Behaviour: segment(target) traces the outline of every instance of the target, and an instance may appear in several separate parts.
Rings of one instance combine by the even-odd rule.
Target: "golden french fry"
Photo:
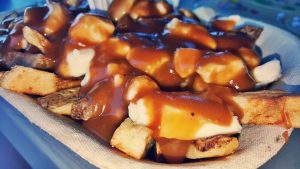
[[[80,85],[80,81],[76,80],[66,80],[58,78],[54,73],[50,73],[48,72],[35,69],[21,66],[14,66],[11,71],[5,72],[5,73],[1,78],[1,87],[17,92],[22,93],[37,95],[44,96],[58,91],[62,89],[70,88],[79,86]]]
[[[56,114],[63,115],[71,115],[71,110],[74,102],[78,100],[79,100],[79,87],[75,88],[73,88],[60,91],[53,93],[43,97],[38,98],[38,103],[44,108]]]
[[[249,124],[266,125],[268,124],[283,125],[288,128],[291,127],[300,128],[300,111],[299,107],[300,103],[300,96],[298,95],[291,94],[280,91],[260,91],[258,92],[248,92],[239,94],[233,98],[234,102],[242,109],[243,113],[240,118],[241,124]]]
[[[114,147],[115,147],[124,152],[128,155],[137,159],[140,159],[144,157],[148,151],[151,146],[153,141],[152,134],[152,130],[144,126],[136,124],[131,120],[128,117],[116,130],[113,135],[110,144]]]

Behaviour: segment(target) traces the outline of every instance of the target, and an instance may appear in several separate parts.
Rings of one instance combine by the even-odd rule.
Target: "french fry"
[[[58,91],[64,89],[80,86],[80,81],[78,80],[66,80],[58,78],[54,73],[50,73],[48,72],[35,69],[21,66],[14,66],[11,71],[5,72],[0,81],[1,87],[17,92],[22,93],[37,95],[44,96]]]
[[[38,98],[38,103],[44,108],[56,114],[63,115],[71,115],[71,111],[73,103],[78,100],[79,100],[79,87],[75,88],[73,88],[60,91],[48,95],[43,97]]]
[[[152,130],[144,126],[135,124],[133,121],[128,118],[124,120],[124,121],[115,131],[111,140],[111,145],[124,152],[128,155],[134,158],[139,159],[143,158],[144,157],[151,146],[153,141],[152,134]]]
[[[33,45],[38,48],[41,52],[45,53],[47,49],[48,48],[52,45],[44,36],[37,31],[27,26],[26,25],[23,29],[23,35],[27,42]]]
[[[193,142],[189,147],[187,151],[186,158],[189,159],[199,159],[216,157],[220,157],[228,155],[233,153],[237,150],[239,143],[237,138],[233,137],[220,135],[221,136],[217,136],[195,140]],[[160,160],[161,159],[163,159],[163,155],[160,146],[156,142],[156,148],[155,146],[156,154],[156,158]]]
[[[189,148],[187,153],[186,158],[191,159],[198,159],[216,157],[220,157],[228,155],[234,153],[237,149],[239,144],[237,138],[228,136],[216,136],[216,137],[205,139],[201,139],[194,141],[194,145],[193,143]]]
[[[10,68],[16,65],[20,65],[28,67],[36,68],[42,70],[48,70],[54,67],[54,61],[50,58],[40,53],[35,53],[37,54],[19,52],[15,51],[11,51],[4,54],[2,54],[2,60],[4,65],[8,68]]]
[[[233,98],[238,106],[242,109],[243,115],[240,120],[242,124],[247,124],[266,125],[271,124],[275,125],[282,124],[287,127],[291,127],[300,128],[300,111],[299,107],[300,103],[300,96],[286,93],[281,91],[260,91],[258,92],[251,92],[241,93]]]

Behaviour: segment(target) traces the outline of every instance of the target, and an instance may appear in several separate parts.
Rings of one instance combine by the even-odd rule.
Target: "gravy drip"
[[[188,140],[169,139],[166,138],[158,137],[157,136],[156,141],[160,149],[162,155],[165,160],[169,163],[179,163],[183,162],[187,153],[188,149],[193,142],[194,141]]]
[[[89,91],[85,97],[88,98],[89,103],[92,105],[94,112],[92,118],[82,124],[85,126],[85,127],[97,136],[109,143],[112,136],[115,130],[127,116],[127,108],[128,104],[123,97],[126,87],[126,83],[129,79],[125,77],[124,78],[125,83],[115,88],[114,79],[112,78],[107,78],[99,82]]]
[[[87,98],[94,109],[92,118],[84,122],[83,125],[89,130],[96,135],[104,140],[104,141],[109,142],[115,130],[124,120],[128,115],[128,107],[129,103],[125,100],[125,96],[127,89],[127,85],[130,80],[141,73],[130,65],[129,64],[122,53],[122,51],[117,51],[122,47],[128,47],[125,42],[121,42],[116,39],[109,39],[96,48],[96,55],[93,59],[90,67],[89,72],[90,79],[86,85],[82,86],[80,93],[81,96]]]

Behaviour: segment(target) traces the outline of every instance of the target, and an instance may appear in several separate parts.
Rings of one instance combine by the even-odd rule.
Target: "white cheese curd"
[[[177,24],[181,21],[177,18],[173,18],[166,26],[166,28],[171,29],[175,29]]]
[[[137,86],[138,88],[137,84],[136,86],[131,86],[133,87],[129,88],[126,94],[126,99],[129,100],[133,100],[138,94],[139,90],[137,90]],[[134,83],[133,85],[135,85]]]
[[[88,70],[85,75],[82,81],[81,82],[81,86],[85,86],[90,80],[90,71]]]
[[[129,113],[129,115],[130,119],[138,124],[146,126],[150,125],[151,121],[150,117],[149,116],[148,109],[145,103],[145,101],[144,99],[140,99],[135,103],[131,102],[128,107]]]
[[[89,48],[85,49],[79,49],[81,50],[75,49],[67,55],[67,62],[69,70],[70,75],[73,77],[79,77],[83,75],[88,71],[90,64],[90,63],[93,58],[95,54],[95,53],[94,49]]]
[[[196,8],[196,9],[192,11],[196,14],[200,20],[205,22],[206,23],[210,22],[216,15],[216,13],[212,8],[206,7],[198,7],[200,8]]]
[[[282,70],[281,68],[280,61],[276,59],[274,60],[272,60],[262,65],[256,67],[252,70],[252,74],[255,80],[258,84],[256,85],[265,85],[273,82],[279,79],[282,75]]]
[[[120,85],[124,84],[124,76],[117,74],[115,76],[114,74],[114,79],[113,83],[116,88],[122,86]]]
[[[234,115],[231,123],[230,126],[224,126],[218,125],[211,123],[207,123],[200,128],[199,129],[195,137],[200,138],[204,138],[218,135],[225,134],[233,134],[240,133],[242,129],[242,127],[239,122],[238,119],[239,118],[235,116]]]
[[[166,14],[167,12],[167,10],[163,4],[164,3],[157,3],[157,5],[156,6],[160,14]]]

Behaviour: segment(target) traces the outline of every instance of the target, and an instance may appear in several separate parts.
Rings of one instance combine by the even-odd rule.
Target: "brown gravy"
[[[169,117],[167,126],[170,130],[170,135],[177,137],[181,135],[190,135],[191,138],[195,135],[199,128],[199,125],[204,125],[208,121],[220,125],[226,126],[230,125],[232,120],[232,116],[230,112],[223,102],[219,102],[223,98],[230,100],[232,92],[228,89],[220,88],[216,88],[216,90],[211,90],[206,93],[207,94],[202,96],[186,92],[174,93],[167,92],[162,92],[158,91],[149,93],[142,97],[148,102],[144,103],[153,108],[150,112],[149,116],[151,117],[152,121],[149,127],[154,131],[153,135],[158,145],[162,155],[167,162],[172,163],[179,163],[183,161],[190,145],[193,143],[192,139],[180,139],[165,138],[160,136],[160,131],[162,130],[166,132],[161,126],[162,125],[166,126],[162,120],[164,113],[169,113],[164,111],[164,106],[173,106],[186,111],[186,113],[184,113],[177,119]],[[188,123],[181,123],[183,119],[185,121],[191,121]],[[208,93],[211,91],[215,91],[220,90],[215,93]],[[182,127],[178,127],[179,124]],[[167,116],[163,117],[166,118]]]
[[[184,161],[185,157],[189,147],[192,143],[194,141],[187,140],[169,139],[160,137],[156,139],[158,145],[160,149],[162,155],[165,160],[169,163],[180,163]]]
[[[157,91],[159,92],[153,92],[143,97],[148,102],[146,103],[152,105],[151,107],[156,109],[152,110],[150,115],[152,123],[150,125],[152,129],[158,129],[161,123],[160,119],[164,112],[162,111],[163,107],[167,105],[175,107],[190,113],[191,114],[183,115],[187,118],[194,118],[198,119],[195,124],[191,123],[189,124],[185,124],[189,130],[181,131],[184,132],[189,131],[193,136],[195,133],[199,122],[201,123],[203,119],[217,124],[226,126],[231,124],[231,119],[232,115],[231,114],[225,105],[217,102],[212,99],[206,99],[199,95],[188,92],[163,92]],[[178,133],[181,130],[177,130]]]
[[[118,33],[115,38],[128,43],[130,49],[128,54],[120,55],[114,53],[116,44],[104,42],[97,47],[96,57],[94,58],[90,67],[90,80],[87,85],[83,86],[81,95],[87,97],[99,107],[119,107],[120,115],[115,110],[109,109],[95,111],[94,117],[83,124],[93,132],[108,141],[112,135],[115,129],[127,116],[127,109],[128,103],[120,100],[116,101],[114,95],[105,94],[107,101],[103,104],[102,94],[109,91],[121,91],[119,97],[123,99],[126,87],[122,85],[122,89],[112,87],[104,92],[100,92],[103,84],[98,82],[111,76],[107,74],[107,65],[111,63],[121,64],[125,65],[115,74],[120,74],[132,76],[146,74],[153,78],[159,84],[162,89],[171,90],[169,89],[182,90],[180,86],[186,79],[179,76],[174,67],[173,60],[174,54],[177,48],[182,47],[190,47],[198,49],[200,48],[204,51],[210,51],[210,50],[192,41],[188,38],[169,34],[163,35],[158,34],[156,35],[144,33]],[[192,113],[191,118],[203,118],[214,123],[225,126],[230,124],[232,115],[230,111],[242,116],[242,113],[232,100],[232,96],[235,94],[234,90],[224,87],[220,87],[210,84],[201,95],[190,93],[176,93],[152,92],[146,95],[140,94],[139,96],[147,97],[155,107],[151,127],[154,131],[155,138],[160,140],[159,133],[161,110],[162,106],[168,104],[173,104],[187,110]],[[245,69],[234,78],[229,81],[227,86],[240,90],[246,90],[251,89],[254,85],[254,81]],[[197,65],[208,63],[221,63],[223,55],[226,59],[227,53],[216,57],[212,57],[204,56],[205,52],[201,52]],[[192,123],[187,127],[189,132],[193,135],[198,126]],[[186,142],[174,141],[171,143],[178,142],[177,146],[184,147],[180,150],[184,151],[188,147]],[[166,147],[172,147],[165,138],[163,142]],[[174,161],[180,161],[179,159],[185,158],[179,154]],[[98,89],[93,91],[94,84],[98,84]],[[159,65],[161,60],[166,60],[164,64]],[[239,42],[231,40],[240,45]],[[214,114],[210,112],[220,112]],[[107,129],[107,125],[112,127]],[[180,132],[185,132],[188,130],[183,130]],[[242,36],[241,41],[245,40]],[[167,157],[171,161],[171,157]]]
[[[236,50],[242,47],[246,47],[252,49],[253,49],[255,41],[255,39],[244,33],[232,32],[211,32],[211,33],[215,40],[217,44],[217,50]]]
[[[231,20],[216,20],[212,22],[212,26],[217,29],[221,31],[230,31],[234,29],[232,28],[234,28],[236,24],[235,21]]]
[[[107,142],[110,142],[112,135],[115,130],[127,116],[127,108],[128,104],[123,98],[125,90],[126,83],[125,81],[120,87],[114,87],[115,85],[112,78],[108,78],[103,80],[99,82],[87,93],[86,97],[92,105],[94,110],[93,117],[84,123],[84,126],[98,136]],[[124,80],[128,80],[126,77]]]

